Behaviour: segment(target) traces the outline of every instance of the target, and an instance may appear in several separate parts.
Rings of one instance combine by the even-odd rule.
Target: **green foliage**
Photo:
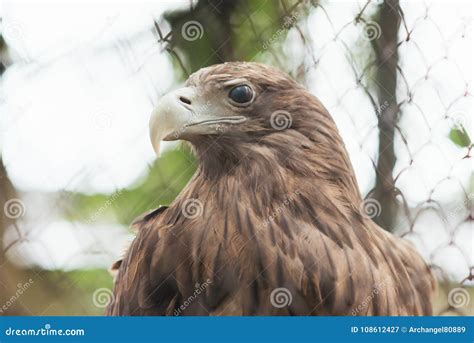
[[[133,219],[145,212],[161,205],[167,205],[171,203],[195,172],[196,166],[194,157],[187,148],[166,151],[161,158],[156,160],[147,172],[145,176],[134,185],[129,188],[118,191],[112,194],[96,194],[70,193],[72,201],[65,212],[69,220],[88,222],[87,223],[116,221],[124,225],[129,225]]]
[[[236,60],[252,60],[255,56],[265,52],[268,47],[273,44],[282,43],[288,31],[284,23],[282,9],[274,3],[270,1],[248,1],[240,5],[232,18],[233,28],[231,37],[236,55]]]
[[[449,134],[449,138],[450,138],[452,142],[461,147],[470,147],[472,144],[472,142],[467,131],[466,130],[463,125],[459,125],[453,128],[452,128]]]
[[[254,1],[247,0],[221,1],[206,0],[198,2],[192,9],[167,13],[164,17],[170,23],[173,34],[170,48],[176,52],[189,72],[194,72],[203,67],[228,61],[245,61],[254,60],[260,53],[264,53],[270,45],[283,42],[289,28],[298,20],[298,14],[294,7],[299,1],[285,1],[286,12],[281,2],[264,0]],[[191,38],[184,33],[190,22],[195,23]],[[176,69],[180,70],[179,64],[175,59]],[[285,14],[291,12],[290,16]],[[296,17],[291,16],[296,13]]]

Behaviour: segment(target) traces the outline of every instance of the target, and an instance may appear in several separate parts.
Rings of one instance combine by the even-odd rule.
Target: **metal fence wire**
[[[122,62],[125,70],[146,76],[140,80],[153,101],[165,91],[156,87],[158,81],[149,75],[150,56],[166,55],[175,68],[176,83],[194,71],[209,64],[242,58],[272,64],[287,72],[310,89],[323,103],[334,118],[346,145],[364,195],[367,214],[382,227],[411,241],[422,254],[438,278],[439,287],[434,314],[451,315],[474,315],[471,297],[474,278],[473,241],[473,214],[474,180],[472,174],[472,100],[471,67],[472,19],[461,9],[471,4],[445,2],[429,3],[392,0],[343,2],[297,1],[208,1],[200,0],[175,13],[153,18],[147,32],[116,39],[113,43],[85,45],[89,50],[114,50]],[[47,195],[50,210],[38,212],[29,209],[46,199],[27,191],[16,191],[8,178],[10,163],[4,158],[6,170],[2,177],[5,231],[3,235],[2,286],[7,294],[2,313],[7,314],[18,305],[30,314],[45,314],[52,305],[32,308],[25,295],[36,280],[54,283],[54,288],[83,292],[101,312],[108,294],[99,294],[101,289],[78,289],[81,282],[89,275],[87,271],[78,271],[73,275],[51,275],[47,268],[33,267],[25,274],[19,261],[28,260],[29,249],[41,250],[41,258],[51,260],[50,268],[58,267],[43,240],[34,244],[52,217],[58,216],[58,208],[80,233],[85,225],[91,224],[135,190],[134,186],[119,189],[94,203],[87,215],[77,212],[73,192],[66,190]],[[194,170],[194,162],[180,155],[189,168],[169,170],[165,163],[150,165],[158,185],[150,184],[150,191],[167,192],[162,197],[171,201]],[[89,232],[81,253],[85,256],[98,255],[113,259],[110,246],[117,243]],[[20,59],[14,62],[22,68],[33,68],[32,73],[44,73],[59,60],[70,57],[66,54],[40,64],[34,60]],[[139,197],[128,197],[123,216],[155,207],[159,203]],[[226,22],[223,39],[208,22],[217,16]],[[154,40],[152,49],[144,54],[137,42],[149,34]],[[193,52],[195,44],[210,37],[212,42],[204,52]],[[70,182],[76,184],[91,177],[91,172],[83,170]],[[16,34],[13,28],[4,27],[3,36]],[[239,44],[246,44],[245,56],[240,55]],[[69,297],[53,297],[56,302],[69,301]],[[102,118],[101,125],[108,125],[107,118]],[[243,31],[246,39],[238,43]],[[7,121],[4,132],[12,122]]]

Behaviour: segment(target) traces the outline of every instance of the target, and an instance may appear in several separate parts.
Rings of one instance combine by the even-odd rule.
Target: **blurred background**
[[[0,315],[101,315],[110,296],[113,281],[106,269],[122,255],[133,236],[127,225],[142,212],[170,203],[191,177],[197,165],[191,153],[177,143],[163,145],[161,158],[156,158],[148,138],[148,118],[159,97],[184,81],[189,74],[205,66],[232,60],[255,61],[271,64],[289,73],[320,99],[334,117],[346,145],[371,217],[383,228],[412,241],[430,265],[440,282],[435,314],[474,315],[474,246],[473,213],[474,185],[472,149],[472,84],[473,38],[472,3],[468,1],[439,1],[429,2],[388,0],[354,1],[240,0],[158,1],[31,2],[0,1]]]

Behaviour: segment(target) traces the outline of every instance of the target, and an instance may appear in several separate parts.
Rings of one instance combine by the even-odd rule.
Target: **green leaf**
[[[467,147],[471,146],[472,143],[470,138],[469,135],[465,129],[463,125],[460,125],[457,127],[452,128],[449,134],[449,138],[450,138],[452,142],[461,147]]]
[[[172,202],[193,175],[196,169],[196,160],[189,150],[183,146],[179,149],[166,151],[160,158],[156,160],[144,174],[142,178],[133,185],[127,188],[111,194],[88,194],[71,192],[65,198],[70,200],[62,202],[63,212],[66,218],[71,221],[80,221],[89,223],[98,222],[118,222],[127,226],[139,215],[160,205],[167,205]]]

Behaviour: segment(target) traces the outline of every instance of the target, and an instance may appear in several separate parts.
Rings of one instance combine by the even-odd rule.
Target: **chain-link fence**
[[[93,106],[92,122],[98,132],[95,144],[120,144],[120,150],[112,159],[120,159],[128,148],[133,153],[147,145],[146,116],[154,102],[167,88],[201,67],[234,59],[251,60],[272,64],[289,73],[319,98],[335,119],[354,165],[368,215],[382,227],[413,242],[432,268],[440,283],[434,313],[468,315],[474,313],[471,297],[474,273],[473,260],[473,186],[471,149],[472,125],[471,63],[472,18],[466,16],[470,3],[441,3],[401,2],[395,0],[346,2],[288,1],[198,1],[150,18],[149,26],[133,33],[108,35],[107,30],[114,32],[113,23],[125,14],[110,15],[95,39],[81,43],[80,48],[47,58],[31,58],[28,53],[8,48],[9,54],[17,54],[15,63],[9,67],[24,74],[22,81],[50,72],[70,58],[79,72],[88,74],[84,84],[100,88],[106,76],[97,74],[107,57],[123,74],[121,78],[134,84],[128,90],[143,91],[133,99],[139,99],[144,115],[135,120],[142,123],[119,143],[107,135],[107,129],[126,130],[107,103],[98,109]],[[171,202],[195,170],[195,163],[190,153],[180,149],[170,151],[157,161],[150,160],[145,172],[120,179],[106,162],[76,169],[74,177],[57,181],[63,190],[32,190],[16,173],[16,158],[5,149],[2,192],[4,209],[3,234],[2,282],[5,293],[3,313],[62,314],[66,302],[75,314],[100,313],[110,297],[111,282],[103,267],[118,257],[125,242],[133,237],[124,229],[134,216],[159,205]],[[28,101],[15,101],[4,80],[3,108],[10,111],[3,123],[3,147],[7,149],[10,129],[21,125]],[[22,37],[22,23],[4,24],[3,35],[8,43]],[[106,179],[115,187],[103,190],[97,184]],[[44,294],[43,299],[36,299],[38,293]]]

